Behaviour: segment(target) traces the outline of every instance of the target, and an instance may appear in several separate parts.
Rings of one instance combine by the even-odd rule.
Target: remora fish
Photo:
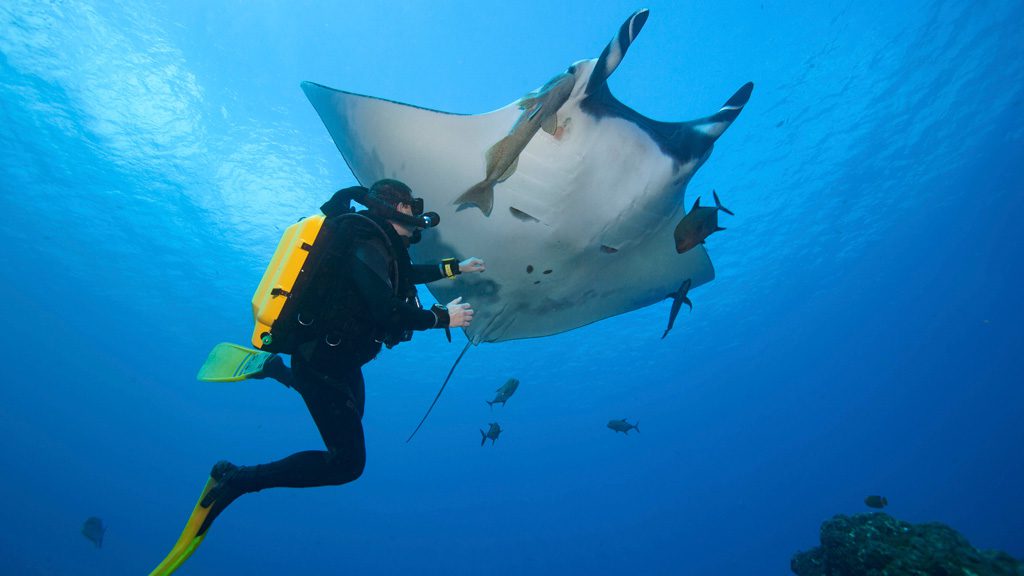
[[[497,389],[495,398],[491,401],[486,401],[492,408],[494,403],[500,403],[504,406],[507,400],[514,394],[517,389],[519,384],[519,380],[515,378],[510,378],[507,382]]]
[[[700,207],[700,197],[698,196],[692,208],[677,225],[674,232],[677,253],[681,254],[705,242],[706,238],[715,232],[726,229],[718,226],[718,212],[722,211],[731,215],[735,214],[720,204],[717,193],[713,191],[715,207]]]
[[[683,282],[678,290],[674,293],[670,293],[667,298],[673,298],[673,303],[671,307],[668,325],[661,338],[664,339],[672,328],[683,303],[687,304],[691,311],[693,306],[687,295],[692,280],[688,279]]]
[[[485,433],[483,430],[479,430],[482,436],[481,443],[482,447],[485,443],[486,439],[492,439],[492,446],[502,431],[498,423],[489,423],[489,430]]]
[[[610,420],[606,426],[616,432],[622,432],[627,435],[628,435],[629,430],[635,429],[639,433],[639,427],[638,429],[639,421],[635,424],[630,424],[624,419],[617,420]]]
[[[100,518],[96,517],[89,517],[84,523],[81,529],[81,533],[94,544],[97,548],[101,548],[104,535],[106,530]]]
[[[576,81],[575,75],[563,72],[555,76],[540,88],[524,96],[518,103],[522,113],[507,135],[491,147],[486,154],[486,174],[485,179],[475,184],[453,202],[459,206],[475,205],[488,217],[492,212],[495,185],[508,179],[515,172],[520,154],[539,129],[543,128],[548,134],[557,137],[556,133],[558,120],[557,111],[568,100]]]

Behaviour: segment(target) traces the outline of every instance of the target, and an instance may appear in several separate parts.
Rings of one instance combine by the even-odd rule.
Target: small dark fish
[[[887,506],[888,502],[886,497],[877,495],[870,495],[864,499],[864,503],[869,507],[877,509],[881,509]]]
[[[482,447],[485,443],[486,439],[492,439],[492,446],[502,431],[498,423],[490,423],[488,432],[485,433],[483,430],[479,430],[482,436],[481,443]]]
[[[106,528],[104,527],[101,519],[97,517],[89,517],[84,523],[81,529],[81,533],[88,539],[98,548],[102,548],[102,543]]]
[[[715,207],[700,207],[700,197],[697,198],[692,208],[677,225],[674,232],[677,253],[684,253],[698,245],[704,243],[707,237],[716,232],[726,229],[718,226],[718,212],[722,211],[733,216],[734,213],[722,206],[716,192],[713,191]]]
[[[627,435],[630,430],[634,429],[639,433],[639,427],[638,429],[639,421],[635,424],[630,424],[624,419],[617,420],[610,420],[606,426],[616,432],[622,432]]]
[[[504,406],[507,400],[514,394],[517,389],[519,384],[519,380],[515,378],[510,378],[507,382],[497,389],[495,398],[491,401],[486,401],[492,408],[494,403],[500,403]]]
[[[683,303],[687,304],[692,312],[692,302],[688,299],[687,294],[691,284],[691,279],[687,279],[682,283],[678,291],[669,294],[666,298],[673,298],[673,303],[670,312],[668,325],[662,337],[663,340],[672,328]]]

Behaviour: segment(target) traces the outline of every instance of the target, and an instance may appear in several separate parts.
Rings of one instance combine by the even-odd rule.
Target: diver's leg
[[[355,480],[362,474],[366,459],[364,435],[361,420],[364,404],[364,385],[360,368],[354,368],[343,380],[329,379],[301,368],[294,376],[295,389],[300,392],[328,449],[327,451],[303,451],[274,462],[252,466],[236,466],[226,461],[218,462],[210,473],[217,483],[201,504],[212,507],[199,533],[204,532],[217,516],[236,499],[244,494],[268,488],[281,487],[299,488],[343,484]]]
[[[233,482],[247,493],[274,487],[308,487],[343,484],[355,480],[362,474],[366,458],[364,434],[361,422],[363,403],[363,381],[361,373],[357,367],[343,380],[331,380],[312,381],[303,374],[296,378],[296,389],[300,392],[328,450],[299,452],[280,460],[261,465],[241,467]]]
[[[292,457],[302,456],[304,482],[317,482],[309,485],[337,485],[353,481],[361,475],[365,466],[366,456],[364,432],[361,421],[363,414],[365,400],[363,376],[359,367],[353,367],[339,378],[327,378],[320,374],[309,371],[300,361],[298,370],[305,384],[300,391],[328,451],[299,453]],[[323,457],[314,460],[313,454]]]

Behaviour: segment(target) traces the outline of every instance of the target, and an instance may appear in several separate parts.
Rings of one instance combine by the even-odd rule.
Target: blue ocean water
[[[818,525],[835,514],[863,512],[866,494],[884,494],[898,519],[949,523],[976,545],[1024,557],[1024,312],[1020,303],[1024,161],[1024,4],[1016,0],[803,3],[760,0],[702,4],[650,1],[651,18],[609,83],[617,98],[653,119],[682,120],[710,114],[746,80],[757,84],[750,103],[690,184],[686,202],[715,188],[735,214],[707,244],[718,278],[690,294],[695,304],[663,341],[668,302],[548,338],[478,346],[470,351],[423,431],[411,444],[404,443],[463,344],[427,332],[366,367],[368,469],[358,482],[336,488],[270,490],[244,497],[227,511],[180,574],[786,574],[792,553],[817,545]],[[0,5],[0,272],[7,297],[4,337],[8,368],[0,384],[0,494],[4,494],[3,574],[146,574],[172,546],[213,462],[261,463],[322,444],[295,392],[264,382],[208,384],[193,378],[212,343],[246,341],[251,330],[249,299],[283,227],[317,208],[333,190],[355,182],[298,85],[303,80],[447,111],[476,114],[501,107],[577,60],[595,57],[637,5],[620,1],[547,3],[105,2],[8,0]],[[94,514],[108,526],[103,549],[95,549],[78,530]],[[486,408],[495,388],[514,375],[522,384],[506,407]],[[497,419],[505,430],[497,444],[480,449],[477,430]],[[613,434],[604,424],[620,417],[641,421],[641,433]]]

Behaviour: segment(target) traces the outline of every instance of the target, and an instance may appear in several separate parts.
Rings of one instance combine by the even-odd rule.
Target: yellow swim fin
[[[193,553],[205,537],[206,533],[197,534],[213,506],[205,507],[200,506],[202,501],[217,482],[211,477],[206,484],[187,522],[184,530],[171,551],[159,565],[151,572],[148,576],[168,576],[177,570]]]
[[[271,357],[271,353],[248,348],[229,343],[219,343],[212,349],[197,375],[197,380],[212,382],[223,382],[240,381],[261,373],[267,360]]]

